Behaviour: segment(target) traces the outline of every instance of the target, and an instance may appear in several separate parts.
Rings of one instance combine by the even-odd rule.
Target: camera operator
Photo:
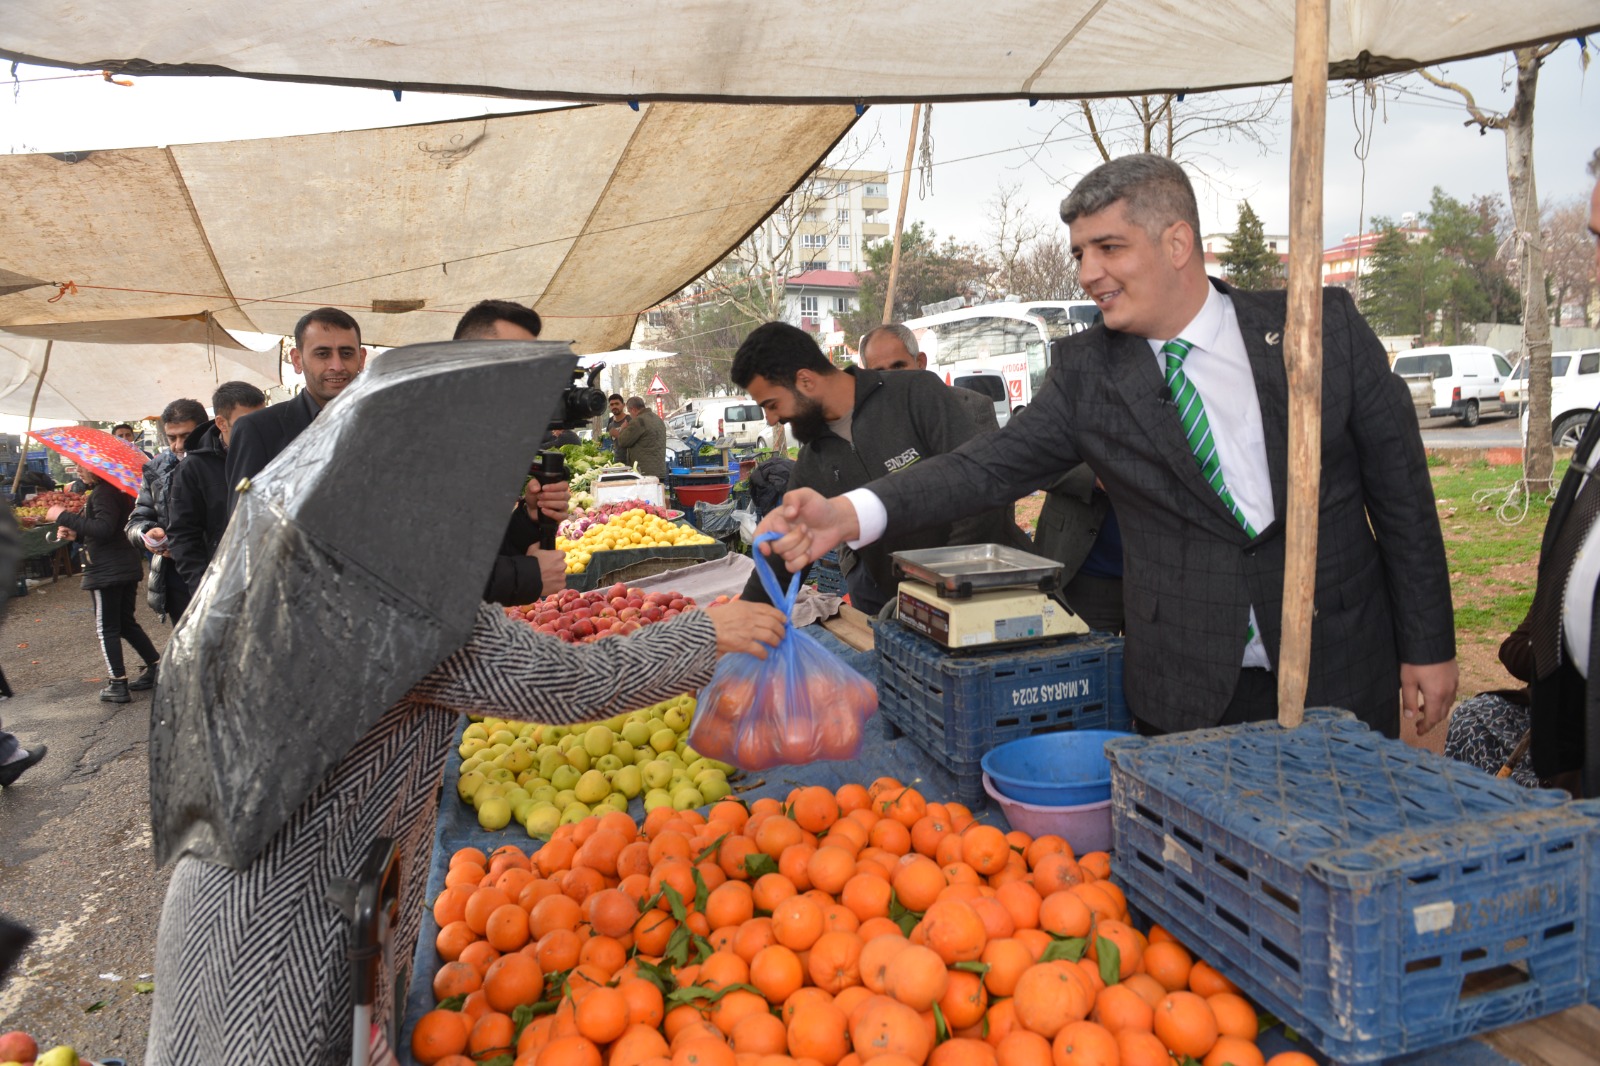
[[[484,600],[510,606],[525,605],[565,586],[565,553],[541,549],[539,519],[541,513],[559,522],[567,516],[569,505],[569,486],[566,481],[542,485],[537,478],[530,476],[523,494],[513,510],[483,595]],[[484,300],[470,308],[459,321],[452,339],[536,340],[542,327],[539,315],[530,308],[506,300]]]

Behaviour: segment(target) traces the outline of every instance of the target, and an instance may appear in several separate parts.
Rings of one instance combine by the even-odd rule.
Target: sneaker
[[[47,754],[47,745],[40,744],[29,749],[28,755],[23,758],[4,765],[0,765],[0,787],[6,787],[15,783],[22,773],[41,760]]]
[[[159,661],[147,664],[139,676],[128,683],[127,687],[129,691],[143,691],[151,689],[156,685],[159,669]]]
[[[129,690],[129,681],[125,678],[111,679],[107,686],[100,691],[99,698],[102,702],[109,702],[123,704],[131,702],[131,698]]]

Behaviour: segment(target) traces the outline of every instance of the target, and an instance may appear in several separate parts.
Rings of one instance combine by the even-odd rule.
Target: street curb
[[[1496,447],[1484,448],[1462,447],[1424,447],[1428,459],[1446,460],[1449,465],[1466,465],[1482,461],[1491,466],[1519,466],[1523,464],[1523,450],[1519,447]],[[1573,449],[1567,448],[1554,448],[1554,460],[1571,459]]]

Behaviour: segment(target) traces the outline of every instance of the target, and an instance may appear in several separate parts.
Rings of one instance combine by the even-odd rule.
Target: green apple
[[[34,1061],[34,1066],[78,1066],[79,1058],[78,1054],[72,1046],[62,1045],[53,1048],[37,1057]]]
[[[643,774],[639,767],[630,765],[623,767],[616,771],[612,779],[612,787],[627,799],[631,799],[639,795],[643,788]]]
[[[529,740],[534,740],[538,727],[535,723],[516,723],[515,731],[520,739]]]
[[[508,745],[516,739],[516,734],[510,730],[503,727],[490,732],[488,738],[491,745],[500,744]]]
[[[464,740],[458,747],[458,752],[464,760],[478,755],[487,750],[489,746],[487,740],[481,737]]]
[[[581,772],[587,771],[592,765],[592,760],[588,751],[580,745],[576,745],[567,751],[566,757],[569,764]]]
[[[574,787],[581,776],[581,772],[571,765],[563,765],[556,768],[555,772],[549,777],[551,784],[559,791],[568,790]]]
[[[479,755],[474,755],[469,758],[464,759],[461,764],[459,772],[463,774],[470,773],[478,769],[486,763]]]
[[[491,782],[504,783],[512,783],[515,779],[515,774],[510,770],[502,766],[497,765],[489,769],[485,774],[486,778]]]
[[[610,753],[616,737],[611,729],[604,725],[596,725],[589,728],[583,735],[583,745],[590,756],[596,758]]]
[[[593,812],[588,806],[580,802],[574,801],[563,810],[561,816],[561,824],[571,824],[581,821],[590,816]]]
[[[732,789],[727,780],[716,771],[716,776],[707,778],[695,784],[704,797],[707,803],[716,803],[731,795]]]
[[[661,760],[654,760],[643,765],[642,770],[643,781],[646,787],[652,790],[664,788],[672,779],[672,769],[671,765]]]
[[[628,797],[617,792],[613,792],[596,806],[596,811],[601,814],[608,808],[623,813],[627,813],[628,807]]]
[[[545,783],[529,789],[529,796],[539,804],[547,804],[553,800],[558,790],[552,785]]]
[[[591,805],[597,803],[610,794],[611,788],[602,771],[598,770],[589,770],[582,775],[574,788],[575,796],[580,802]]]
[[[644,809],[648,812],[660,806],[672,806],[672,799],[671,794],[662,789],[653,789],[646,793],[643,802]]]
[[[671,796],[674,808],[678,810],[688,810],[705,805],[706,800],[699,790],[691,786],[683,786],[674,791]]]
[[[649,743],[651,729],[644,722],[635,720],[627,723],[622,729],[621,733],[622,739],[634,747],[638,747]]]
[[[497,759],[503,755],[509,750],[510,745],[506,743],[492,743],[482,751],[485,757],[491,759]]]
[[[478,821],[481,827],[490,831],[496,831],[505,827],[510,822],[512,815],[512,806],[503,798],[495,798],[481,803],[478,807]]]
[[[667,726],[677,732],[682,733],[688,726],[688,717],[681,709],[674,707],[663,714],[662,719]]]
[[[617,755],[608,753],[599,757],[595,762],[594,767],[601,771],[608,772],[614,772],[624,766],[623,762]]]
[[[559,810],[563,811],[569,806],[577,802],[574,792],[570,789],[565,789],[557,792],[550,802]]]
[[[552,779],[555,772],[559,767],[567,765],[565,756],[559,749],[552,746],[541,749],[541,753],[538,762],[539,776],[548,779]]]
[[[574,746],[580,744],[581,738],[575,734],[567,734],[560,738],[558,742],[558,747],[564,752],[570,752]]]
[[[458,795],[464,802],[470,802],[478,789],[486,783],[486,778],[482,773],[474,771],[463,775],[458,780]]]
[[[560,823],[561,811],[550,803],[539,803],[529,809],[523,821],[524,827],[531,838],[549,840]]]
[[[635,745],[624,739],[619,737],[614,743],[611,754],[617,757],[624,764],[631,763],[634,758]],[[648,736],[644,742],[648,747]]]
[[[519,741],[513,745],[501,758],[500,764],[514,772],[520,772],[528,769],[534,765],[534,753]]]
[[[677,742],[677,735],[671,728],[661,728],[652,734],[650,738],[650,744],[658,753],[674,749]]]
[[[488,735],[488,730],[481,722],[469,724],[463,732],[463,740],[480,739],[487,739]]]
[[[511,808],[512,820],[520,824],[525,824],[528,812],[539,803],[525,794],[523,798],[511,801]]]

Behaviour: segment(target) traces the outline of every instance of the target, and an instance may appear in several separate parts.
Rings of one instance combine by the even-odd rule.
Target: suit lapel
[[[1126,405],[1132,423],[1147,435],[1164,462],[1183,486],[1228,527],[1243,535],[1239,525],[1216,492],[1202,475],[1183,429],[1176,407],[1170,401],[1165,380],[1158,368],[1157,358],[1144,338],[1108,330],[1107,337],[1114,381]]]
[[[1218,287],[1232,300],[1241,334],[1249,359],[1261,412],[1275,515],[1281,520],[1287,509],[1286,486],[1288,426],[1286,369],[1284,363],[1283,334],[1284,322],[1264,310],[1251,296],[1219,282]]]

